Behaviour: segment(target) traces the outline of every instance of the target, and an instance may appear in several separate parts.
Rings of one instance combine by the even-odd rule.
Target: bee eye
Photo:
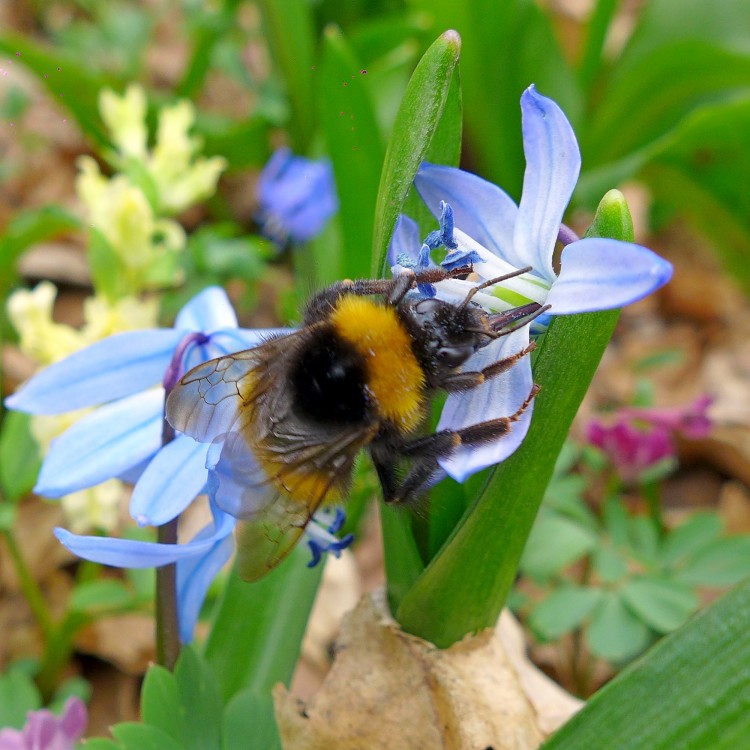
[[[443,365],[450,367],[456,367],[462,364],[472,353],[471,349],[464,347],[453,346],[455,347],[441,347],[436,353],[436,359]]]

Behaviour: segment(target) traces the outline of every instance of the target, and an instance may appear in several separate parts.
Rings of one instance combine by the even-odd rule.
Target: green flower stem
[[[641,484],[640,488],[647,505],[651,519],[653,520],[660,535],[664,536],[666,528],[664,523],[660,483],[655,481],[649,481]]]
[[[616,325],[619,310],[555,317],[538,347],[533,369],[535,380],[542,388],[536,400],[534,415],[528,434],[520,448],[507,460],[495,469],[454,532],[401,601],[396,611],[396,618],[404,629],[441,647],[447,647],[470,633],[494,626],[515,579],[519,561],[558,456],[575,415]],[[632,221],[623,197],[612,190],[603,199],[588,235],[605,236],[632,241]]]
[[[11,557],[24,596],[28,603],[46,642],[50,640],[55,629],[55,624],[40,587],[31,573],[13,533],[11,529],[3,528],[1,530]]]
[[[60,681],[60,677],[68,665],[74,646],[74,638],[79,629],[86,623],[86,618],[79,613],[69,613],[51,632],[45,644],[45,648],[36,682],[45,703],[51,699]]]

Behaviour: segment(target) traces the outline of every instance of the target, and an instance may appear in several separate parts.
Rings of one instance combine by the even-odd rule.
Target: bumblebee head
[[[430,373],[439,375],[451,372],[460,366],[479,349],[487,344],[496,336],[488,326],[486,316],[481,309],[471,306],[460,306],[434,298],[405,301],[401,307],[402,317],[414,342],[415,351],[423,367]]]

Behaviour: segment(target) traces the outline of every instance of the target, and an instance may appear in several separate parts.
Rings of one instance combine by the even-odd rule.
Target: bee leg
[[[438,469],[438,458],[448,458],[457,449],[462,446],[476,446],[491,442],[506,435],[511,429],[513,423],[518,421],[540,390],[540,386],[535,384],[524,402],[514,414],[482,422],[457,430],[443,430],[428,436],[405,442],[399,448],[401,455],[415,459],[409,472],[390,500],[386,498],[386,502],[397,503],[409,503]]]
[[[394,463],[378,456],[371,452],[373,463],[382,489],[384,501],[388,503],[392,502],[397,493],[399,484],[396,474],[396,468]]]
[[[446,374],[436,382],[436,386],[448,392],[460,392],[472,389],[510,369],[522,358],[532,352],[536,347],[536,342],[531,342],[526,348],[510,356],[493,363],[479,371],[471,371]]]

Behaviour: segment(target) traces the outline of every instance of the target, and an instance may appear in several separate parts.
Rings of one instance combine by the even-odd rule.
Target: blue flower
[[[455,168],[423,164],[415,180],[418,192],[434,215],[439,218],[444,210],[441,204],[445,201],[451,205],[455,226],[453,237],[459,252],[474,258],[475,270],[483,281],[529,266],[532,270],[488,290],[478,301],[494,296],[514,305],[523,299],[551,305],[550,314],[572,314],[620,307],[644,297],[665,284],[671,278],[673,266],[643,246],[611,239],[587,238],[569,242],[562,251],[559,274],[554,267],[553,256],[563,217],[578,178],[581,160],[577,142],[568,120],[555,102],[538,94],[532,85],[521,97],[524,151],[527,163],[521,200],[518,206],[498,187],[472,174]],[[469,288],[473,282],[458,282]]]
[[[141,524],[161,525],[176,517],[202,490],[206,482],[206,447],[181,434],[163,446],[164,379],[174,381],[191,367],[218,356],[257,345],[276,332],[238,329],[235,314],[223,289],[210,287],[195,297],[178,313],[174,328],[126,332],[102,340],[41,371],[4,403],[10,408],[34,414],[53,414],[104,404],[74,424],[53,443],[45,459],[34,491],[48,497],[59,497],[118,476],[136,482],[131,502],[131,515]]]
[[[339,208],[332,168],[329,162],[324,160],[317,161],[293,155],[289,149],[283,148],[276,151],[264,168],[258,181],[257,190],[259,204],[258,219],[264,234],[281,246],[289,240],[298,243],[304,243],[320,233],[329,219]]]
[[[610,239],[590,238],[569,242],[562,252],[559,275],[552,262],[563,216],[580,171],[580,154],[573,130],[558,105],[537,93],[532,85],[521,97],[524,147],[527,163],[522,198],[518,207],[504,191],[479,177],[455,168],[423,164],[415,180],[416,189],[435,217],[440,219],[440,230],[421,243],[416,223],[404,216],[399,218],[388,255],[395,273],[402,267],[424,267],[430,263],[423,251],[431,238],[449,251],[443,265],[449,269],[471,264],[475,273],[471,280],[452,279],[435,285],[438,297],[459,302],[479,283],[530,267],[528,271],[474,294],[472,301],[492,312],[502,312],[531,301],[550,306],[549,314],[571,314],[619,307],[644,297],[667,282],[673,273],[671,265],[643,246]],[[437,429],[459,429],[477,422],[513,414],[528,395],[533,380],[528,356],[504,374],[468,392],[448,396]],[[530,407],[507,436],[477,449],[461,449],[452,457],[439,463],[458,482],[483,468],[503,461],[516,450],[526,435],[532,414]],[[524,348],[530,342],[528,325],[478,351],[463,367],[473,371]]]

